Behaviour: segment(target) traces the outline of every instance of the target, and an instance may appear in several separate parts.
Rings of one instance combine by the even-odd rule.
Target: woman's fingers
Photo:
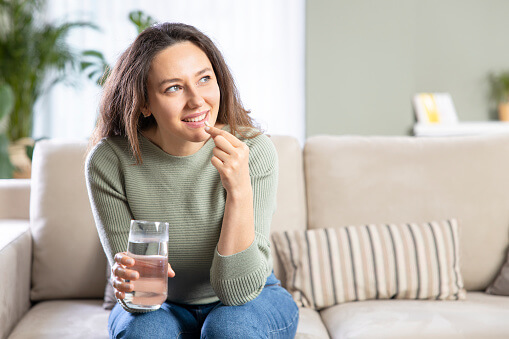
[[[124,299],[125,297],[125,293],[123,292],[121,292],[117,290],[115,290],[115,295],[117,299]]]
[[[134,288],[134,286],[132,283],[128,282],[126,282],[117,278],[118,279],[114,279],[112,284],[114,288],[118,291],[123,292],[132,292]]]
[[[132,292],[134,288],[132,281],[136,280],[140,278],[139,272],[138,271],[127,268],[133,266],[135,262],[134,259],[127,256],[126,252],[122,252],[116,254],[114,258],[115,262],[112,268],[112,272],[114,277],[112,280],[112,285],[115,290],[115,296],[119,299],[125,299],[125,292]],[[168,277],[172,278],[176,275],[170,264],[168,262]]]
[[[209,129],[205,128],[205,131],[211,135],[215,142],[217,137],[220,136],[227,140],[229,143],[235,147],[240,147],[243,142],[241,141],[236,137],[230,133],[224,130],[222,130],[212,126],[210,126]]]
[[[219,172],[221,175],[221,171],[222,167],[224,164],[220,159],[214,156],[211,158],[211,162],[212,164]]]
[[[115,296],[119,299],[125,299],[125,292],[129,292],[133,291],[134,286],[130,281],[139,279],[139,273],[135,270],[127,268],[134,266],[135,260],[127,255],[126,252],[122,252],[116,254],[114,258],[115,263],[112,267],[112,272],[115,278],[112,280],[112,284],[115,290]]]
[[[115,255],[114,260],[119,264],[129,267],[134,265],[135,261],[134,259],[128,256],[126,252],[120,252]]]
[[[117,264],[115,264],[113,270],[113,272],[114,276],[125,280],[135,280],[139,279],[139,275],[138,271],[129,269],[126,268]]]
[[[236,151],[236,147],[227,139],[224,137],[220,135],[213,139],[216,146],[218,148],[229,154],[231,154],[235,152]]]
[[[170,264],[168,262],[168,277],[172,277],[171,278],[175,277],[175,273]]]
[[[214,156],[216,157],[224,163],[227,161],[230,156],[230,155],[217,147],[214,147],[212,151]]]

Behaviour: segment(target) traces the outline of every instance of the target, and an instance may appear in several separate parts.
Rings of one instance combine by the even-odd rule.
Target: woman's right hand
[[[128,268],[134,266],[135,260],[127,255],[127,252],[119,252],[114,256],[115,263],[112,267],[112,271],[114,278],[112,282],[113,287],[115,291],[115,295],[117,299],[125,299],[125,292],[132,292],[134,288],[132,281],[139,279],[139,275],[138,271]],[[170,264],[168,264],[168,277],[174,277],[175,273],[172,268]],[[131,282],[126,282],[127,279]]]
[[[112,271],[114,278],[112,282],[113,287],[115,291],[115,295],[117,299],[125,299],[125,292],[133,292],[134,287],[132,282],[126,282],[125,280],[133,281],[139,279],[139,273],[135,270],[130,269],[128,268],[134,266],[135,262],[133,258],[129,257],[126,252],[119,252],[114,256],[115,263],[112,267]]]

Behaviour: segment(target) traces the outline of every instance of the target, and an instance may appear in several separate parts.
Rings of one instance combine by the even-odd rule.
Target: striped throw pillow
[[[357,226],[317,229],[302,231],[276,232],[272,235],[275,246],[286,273],[286,287],[299,306],[313,308],[317,310],[345,302],[375,299],[427,299],[450,300],[464,299],[466,295],[459,267],[458,228],[457,220],[451,220],[419,224],[411,223],[398,225],[390,224]]]

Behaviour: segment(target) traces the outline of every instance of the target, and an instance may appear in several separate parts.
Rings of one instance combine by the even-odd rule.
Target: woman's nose
[[[189,91],[189,93],[188,104],[190,108],[196,108],[202,106],[205,102],[205,101],[197,89],[193,89]]]

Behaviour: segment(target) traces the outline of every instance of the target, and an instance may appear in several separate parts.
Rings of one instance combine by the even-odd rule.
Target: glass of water
[[[135,265],[129,268],[139,272],[139,279],[131,281],[134,287],[134,291],[125,293],[124,301],[130,308],[144,310],[158,310],[167,297],[168,269],[168,237],[169,224],[165,222],[154,222],[135,220],[131,220],[127,255],[135,260]]]

